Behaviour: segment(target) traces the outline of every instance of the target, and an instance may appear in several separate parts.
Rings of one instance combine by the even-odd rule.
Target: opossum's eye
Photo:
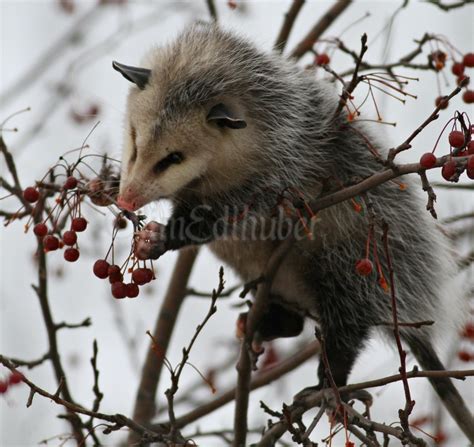
[[[228,107],[221,103],[219,103],[211,108],[207,116],[207,121],[216,123],[220,127],[225,127],[235,129],[240,129],[244,128],[248,125],[244,120],[237,117],[228,109]]]
[[[157,174],[162,172],[172,165],[181,163],[184,159],[184,155],[180,152],[173,152],[168,155],[158,162],[157,162],[153,168],[154,173]]]
[[[136,134],[136,131],[134,127],[131,127],[130,135],[132,140],[132,152],[130,157],[129,162],[132,163],[136,160],[137,156]]]

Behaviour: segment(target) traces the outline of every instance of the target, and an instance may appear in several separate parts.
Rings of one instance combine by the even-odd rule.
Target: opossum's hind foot
[[[311,403],[320,406],[325,403],[329,410],[337,408],[337,398],[334,389],[330,388],[322,388],[320,384],[312,387],[308,387],[296,394],[293,398],[293,405],[297,406],[306,403]],[[354,400],[360,401],[367,407],[371,407],[373,403],[373,396],[367,391],[362,389],[339,394],[342,401],[347,402]]]

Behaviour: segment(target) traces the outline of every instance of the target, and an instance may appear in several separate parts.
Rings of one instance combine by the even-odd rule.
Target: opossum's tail
[[[472,444],[474,445],[474,418],[458,391],[455,387],[450,378],[429,378],[430,381],[448,411]],[[419,338],[415,336],[410,336],[406,340],[414,355],[424,370],[445,370],[430,342],[424,338]]]

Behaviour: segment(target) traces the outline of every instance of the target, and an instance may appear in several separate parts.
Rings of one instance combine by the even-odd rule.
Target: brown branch
[[[291,421],[300,418],[302,414],[314,407],[320,406],[328,389],[306,394],[299,400],[297,405],[292,405],[289,409]],[[415,369],[406,373],[406,378],[410,379],[415,378],[435,378],[450,377],[464,380],[467,376],[474,376],[474,370],[456,371],[422,371]],[[384,386],[404,379],[403,374],[398,374],[378,379],[340,387],[338,389],[340,393],[348,394],[352,392],[369,388]],[[273,446],[275,441],[287,431],[288,423],[286,419],[273,424],[272,428],[266,432],[264,436],[257,445],[260,447]],[[366,429],[379,431],[400,438],[400,429],[370,421],[371,426]]]
[[[426,208],[430,213],[434,219],[437,219],[437,215],[436,211],[434,207],[434,203],[436,202],[436,195],[431,185],[430,184],[426,174],[426,171],[422,171],[419,173],[422,184],[422,187],[423,191],[427,192],[428,197],[428,201],[426,207]]]
[[[10,357],[9,359],[15,368],[16,367],[24,366],[28,368],[29,369],[31,369],[42,364],[47,360],[51,359],[49,352],[45,354],[40,358],[36,360],[31,361],[27,361]]]
[[[207,8],[208,6],[209,13],[213,21],[217,21],[218,20],[216,7],[215,4],[214,0],[206,0]]]
[[[431,4],[438,7],[439,8],[444,11],[447,12],[453,9],[459,8],[465,6],[469,4],[472,4],[473,0],[461,0],[454,3],[450,3],[448,4],[444,3],[440,0],[424,0],[429,4]]]
[[[437,183],[433,183],[434,186],[439,188],[450,189],[472,190],[474,190],[474,184],[463,184],[441,183],[435,182]]]
[[[267,310],[269,303],[269,299],[272,282],[283,260],[286,256],[294,241],[291,237],[279,244],[269,259],[262,275],[264,279],[258,286],[254,302],[247,315],[245,330],[245,336],[242,342],[241,347],[239,360],[237,365],[238,377],[235,398],[236,402],[234,416],[234,427],[235,435],[233,443],[234,447],[244,446],[246,442],[247,426],[247,417],[251,378],[252,362],[252,345],[257,329],[258,323]]]
[[[184,439],[176,426],[176,421],[174,409],[174,397],[179,387],[179,381],[183,370],[188,360],[191,351],[194,344],[205,325],[217,310],[216,302],[220,295],[224,289],[224,274],[222,266],[219,272],[219,283],[217,289],[213,290],[209,309],[202,322],[197,326],[196,330],[187,347],[183,349],[182,359],[176,370],[171,370],[171,387],[165,391],[168,402],[168,411],[170,422],[170,438],[172,442],[183,442]]]
[[[267,371],[263,371],[251,380],[250,385],[250,390],[258,389],[271,383],[297,368],[316,355],[319,351],[319,343],[314,341],[292,356],[280,362]],[[232,388],[224,393],[220,396],[201,406],[181,416],[176,419],[176,426],[181,428],[209,414],[235,399],[236,388]],[[167,430],[167,423],[159,423],[149,427],[154,430],[161,428]]]
[[[333,119],[337,118],[337,117],[343,109],[351,95],[362,79],[359,75],[359,69],[363,58],[365,54],[368,49],[367,42],[367,35],[368,34],[364,33],[361,38],[361,47],[359,55],[355,58],[355,66],[353,74],[351,81],[347,87],[344,86],[338,105],[334,114]]]
[[[403,348],[400,335],[400,331],[398,321],[398,306],[395,287],[394,270],[391,256],[390,255],[389,243],[388,239],[389,227],[385,221],[383,224],[383,235],[382,237],[387,267],[389,274],[389,281],[391,301],[393,326],[393,331],[400,359],[400,366],[399,370],[402,376],[402,380],[405,396],[405,408],[399,410],[399,416],[401,425],[408,439],[410,439],[415,444],[420,445],[419,440],[412,435],[408,419],[414,407],[415,403],[412,399],[407,377],[406,364],[406,352]]]
[[[297,59],[301,58],[305,53],[311,50],[313,46],[319,38],[329,27],[342,13],[351,3],[351,0],[337,0],[320,19],[300,43],[293,50],[290,54],[290,57]]]
[[[141,378],[136,397],[133,418],[137,423],[147,425],[155,414],[155,398],[158,387],[160,377],[172,333],[174,329],[178,314],[186,296],[187,285],[198,251],[194,248],[188,248],[181,251],[178,256],[165,298],[162,303],[158,317],[154,328],[153,337],[162,353],[160,358],[153,349],[153,340],[150,344],[142,371]],[[130,443],[138,441],[135,434],[131,433],[129,441]]]
[[[114,428],[109,428],[109,431],[104,431],[104,433],[110,433],[110,431],[126,426],[132,430],[142,435],[157,436],[157,434],[152,432],[145,427],[137,423],[125,416],[120,414],[111,415],[90,410],[85,408],[59,396],[65,392],[59,388],[55,395],[48,392],[36,385],[27,378],[23,376],[23,381],[31,390],[28,400],[29,407],[32,403],[34,394],[39,394],[53,401],[57,404],[65,407],[68,411],[68,413],[72,415],[80,421],[79,414],[106,421],[115,424]],[[13,363],[9,358],[0,355],[0,364],[2,364],[13,372],[16,371],[15,365]]]
[[[466,213],[453,216],[447,218],[442,221],[443,224],[449,224],[457,222],[461,220],[468,219],[474,219],[474,212],[468,212],[470,213]]]
[[[283,53],[295,21],[301,9],[305,2],[305,0],[293,0],[291,7],[285,15],[285,18],[281,29],[274,45],[274,49],[279,52]]]
[[[388,164],[392,163],[396,156],[401,152],[411,148],[411,142],[420,134],[422,130],[432,122],[436,120],[439,116],[438,114],[443,104],[439,104],[427,119],[416,129],[410,135],[404,142],[397,147],[390,149],[387,159]],[[469,78],[467,78],[462,81],[460,85],[453,90],[450,95],[444,98],[447,101],[458,94],[469,82]]]

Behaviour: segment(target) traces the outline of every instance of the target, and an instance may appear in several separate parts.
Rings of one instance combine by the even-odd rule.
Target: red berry
[[[420,159],[420,163],[423,168],[429,169],[435,166],[437,160],[435,155],[433,153],[429,152],[424,154],[423,154],[421,158]]]
[[[33,231],[35,235],[42,238],[43,237],[48,233],[48,229],[45,223],[39,223],[34,226]]]
[[[467,146],[467,154],[470,155],[474,155],[474,140],[473,140],[469,142]]]
[[[442,169],[442,175],[445,180],[450,181],[452,177],[456,172],[457,171],[456,167],[456,163],[452,160],[448,160],[443,166]]]
[[[464,328],[462,333],[462,337],[465,337],[463,338],[474,340],[474,323],[467,323]]]
[[[465,56],[464,54],[463,63],[466,67],[470,67],[470,68],[474,67],[474,53],[467,53]]]
[[[145,268],[146,281],[147,283],[151,282],[154,277],[153,271],[151,269],[147,268]]]
[[[122,274],[119,266],[117,265],[111,265],[108,269],[109,282],[112,284],[118,282],[122,282],[123,280],[123,274]]]
[[[464,68],[465,70],[464,64],[460,62],[455,62],[452,67],[452,73],[456,76],[461,76],[464,72]]]
[[[32,203],[36,202],[39,198],[39,194],[38,190],[34,187],[27,187],[23,192],[23,198],[28,202]]]
[[[468,160],[466,169],[466,173],[469,178],[474,180],[474,156],[470,156]]]
[[[140,268],[135,270],[132,272],[132,279],[135,283],[139,285],[143,285],[150,281],[147,280],[148,276],[144,268]]]
[[[325,65],[329,64],[330,60],[329,56],[325,53],[321,53],[316,56],[315,61],[316,65]]]
[[[126,293],[127,297],[132,298],[134,298],[138,296],[139,292],[139,288],[137,284],[133,283],[128,283],[130,284],[126,284]]]
[[[94,263],[93,270],[94,275],[101,279],[106,279],[109,275],[109,270],[110,264],[105,260],[98,260]]]
[[[111,291],[113,296],[118,299],[126,298],[127,294],[127,288],[126,284],[120,281],[118,282],[114,282],[111,287]]]
[[[468,104],[474,103],[474,90],[466,90],[463,95],[463,101]]]
[[[59,247],[59,242],[58,238],[52,235],[48,235],[43,238],[43,245],[45,250],[48,251],[53,251],[58,249]]]
[[[77,232],[84,232],[87,227],[87,222],[85,218],[82,217],[78,217],[73,219],[72,218],[71,229]]]
[[[440,96],[435,99],[435,103],[436,107],[438,107],[443,110],[447,108],[449,104],[449,101],[445,98],[447,97]]]
[[[72,189],[76,188],[76,187],[78,183],[77,179],[73,176],[69,176],[66,180],[63,186],[66,190]]]
[[[72,246],[76,243],[77,239],[77,234],[75,231],[71,230],[64,232],[63,237],[62,239],[65,245]]]
[[[64,259],[69,262],[75,262],[79,259],[80,253],[76,248],[67,248],[64,252]]]
[[[460,131],[452,131],[449,135],[449,142],[452,147],[459,148],[463,147],[465,140],[464,133]]]
[[[14,371],[9,377],[9,384],[14,385],[15,385],[22,382],[24,377],[23,376],[19,371]]]
[[[8,389],[9,383],[5,381],[0,381],[0,394],[5,394]]]
[[[471,359],[471,354],[466,351],[463,350],[458,352],[458,357],[461,361],[465,362],[469,362]]]
[[[363,258],[365,259],[361,259],[356,262],[356,270],[359,275],[366,276],[370,275],[372,273],[373,267],[372,262],[367,258]]]

